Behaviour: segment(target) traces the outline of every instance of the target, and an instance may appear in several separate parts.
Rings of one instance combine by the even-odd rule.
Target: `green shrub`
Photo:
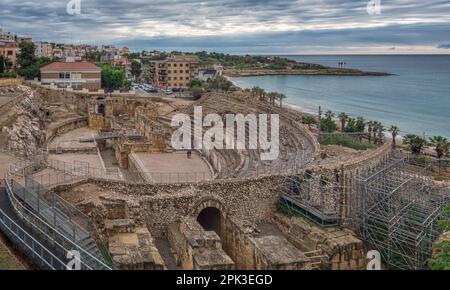
[[[17,74],[15,73],[0,73],[0,78],[16,78],[17,76]]]
[[[326,145],[338,145],[350,148],[357,150],[363,150],[372,149],[376,147],[374,144],[366,143],[361,142],[357,140],[355,140],[351,137],[343,135],[339,135],[328,134],[321,136],[321,144]]]

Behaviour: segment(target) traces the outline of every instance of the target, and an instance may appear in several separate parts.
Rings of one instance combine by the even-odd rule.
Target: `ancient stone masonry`
[[[95,185],[90,191],[99,193],[100,197],[94,204],[88,200],[81,205],[82,209],[97,220],[124,218],[134,219],[138,223],[146,223],[153,236],[158,237],[165,236],[168,225],[187,215],[202,202],[206,200],[216,200],[224,205],[229,214],[252,223],[263,220],[268,220],[275,210],[275,206],[278,196],[276,177],[266,177],[258,179],[223,181],[219,180],[215,181],[184,185],[180,184],[163,184],[159,185],[151,184],[130,184],[118,182],[109,182],[93,180],[84,182],[89,182]],[[67,192],[73,189],[70,185],[63,185],[54,189],[58,192]],[[80,187],[76,184],[74,188]]]
[[[164,263],[154,243],[154,239],[149,232],[146,227],[136,227],[133,220],[106,220],[105,227],[108,237],[108,246],[112,261],[115,269],[124,270],[161,270],[165,269]]]
[[[172,248],[177,266],[187,270],[234,270],[234,262],[223,250],[220,238],[214,231],[206,231],[191,217],[186,217],[168,226],[168,239]]]
[[[347,229],[330,228],[322,229],[301,218],[289,218],[280,214],[274,214],[274,222],[287,237],[291,243],[304,252],[319,251],[321,256],[320,261],[320,266],[322,269],[345,270],[365,269],[366,265],[366,259],[362,241],[358,239],[354,233]]]
[[[25,90],[26,94],[20,102],[16,104],[17,117],[16,121],[11,128],[5,127],[4,129],[8,135],[9,142],[8,147],[12,150],[17,151],[27,157],[31,157],[40,152],[45,143],[45,125],[44,120],[45,116],[45,112],[41,104],[40,97],[34,93],[31,89],[27,88]]]

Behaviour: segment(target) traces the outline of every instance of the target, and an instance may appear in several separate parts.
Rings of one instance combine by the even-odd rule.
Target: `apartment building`
[[[43,57],[52,58],[53,56],[53,47],[51,43],[45,42],[36,42],[35,45],[35,55],[38,57]]]
[[[151,72],[154,87],[165,88],[184,89],[188,88],[190,81],[198,77],[198,58],[191,56],[175,56],[167,59],[163,61],[152,61]]]
[[[18,55],[20,51],[19,44],[16,42],[0,42],[0,55],[4,56],[8,63],[7,62],[7,67],[12,68],[18,67],[17,66],[17,55]]]
[[[41,68],[41,83],[45,85],[53,84],[60,88],[72,88],[76,90],[87,89],[91,91],[96,91],[101,89],[101,68],[90,62],[84,62],[54,62]]]

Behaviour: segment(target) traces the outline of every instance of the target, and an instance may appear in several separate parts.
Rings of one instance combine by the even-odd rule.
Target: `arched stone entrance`
[[[196,219],[199,224],[207,231],[213,231],[217,233],[221,239],[223,239],[226,219],[226,210],[223,204],[219,200],[210,198],[205,198],[198,202],[194,207],[192,214]]]
[[[219,209],[212,207],[208,207],[204,209],[198,214],[197,218],[197,222],[207,231],[212,231],[216,232],[219,236],[221,236],[222,230],[222,215]]]

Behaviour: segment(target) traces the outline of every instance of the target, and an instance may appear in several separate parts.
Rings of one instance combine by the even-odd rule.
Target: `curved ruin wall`
[[[108,198],[103,197],[101,205],[88,202],[80,206],[82,210],[92,216],[96,222],[100,223],[106,219],[128,218],[133,219],[138,223],[145,223],[155,237],[165,236],[167,230],[167,226],[182,217],[192,214],[198,204],[206,199],[218,200],[227,209],[227,214],[252,224],[258,221],[269,220],[276,209],[276,203],[279,197],[278,186],[280,182],[279,177],[266,177],[258,179],[236,180],[229,181],[217,180],[209,182],[183,185],[179,184],[163,184],[159,185],[149,184],[129,184],[121,182],[111,182],[96,180],[87,180],[83,183],[92,183],[109,193],[119,194],[122,196],[116,198],[111,194],[107,194]],[[57,192],[69,192],[74,185],[63,185],[53,188]]]

